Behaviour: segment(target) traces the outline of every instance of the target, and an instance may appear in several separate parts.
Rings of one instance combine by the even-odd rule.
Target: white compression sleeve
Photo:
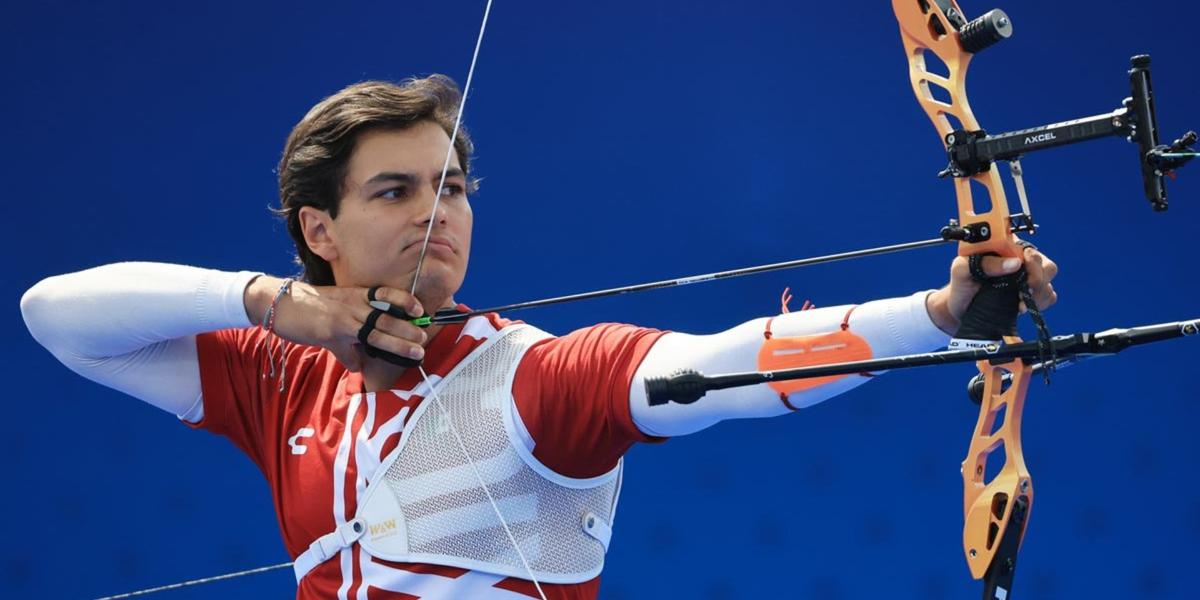
[[[244,307],[243,292],[251,280],[262,273],[246,272],[232,273],[173,264],[128,262],[107,265],[45,279],[28,290],[21,299],[22,316],[32,336],[68,368],[95,382],[126,393],[193,423],[204,417],[195,334],[227,328],[251,326]]]
[[[638,429],[649,435],[667,437],[693,433],[726,419],[776,416],[790,412],[775,391],[764,385],[710,391],[698,401],[691,404],[670,403],[652,407],[648,405],[644,384],[645,378],[664,375],[681,368],[692,369],[707,374],[756,371],[758,352],[764,341],[765,318],[760,318],[720,333],[705,336],[671,333],[660,338],[651,349],[632,380],[630,398],[633,420]],[[932,323],[925,306],[928,290],[907,297],[875,301],[858,306],[850,315],[849,330],[868,341],[875,358],[930,351],[945,346],[950,338]],[[786,337],[819,334],[838,330],[850,306],[838,306],[790,313],[775,317],[771,327],[773,335]],[[810,406],[860,385],[870,378],[850,376],[833,382],[790,395],[789,402],[797,408]]]

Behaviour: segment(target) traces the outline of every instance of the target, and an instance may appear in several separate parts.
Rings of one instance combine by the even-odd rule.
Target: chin
[[[437,269],[424,271],[418,281],[418,286],[416,290],[416,295],[424,299],[428,299],[440,302],[453,296],[461,286],[464,277],[457,277]]]

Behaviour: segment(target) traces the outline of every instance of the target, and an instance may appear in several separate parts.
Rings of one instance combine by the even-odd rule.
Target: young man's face
[[[468,263],[473,217],[466,193],[467,184],[456,153],[452,153],[437,212],[433,214],[434,201],[450,140],[442,128],[431,122],[422,122],[404,130],[367,132],[359,136],[354,153],[349,162],[338,217],[330,222],[330,233],[335,242],[337,257],[330,261],[339,285],[364,287],[383,285],[408,291],[411,287],[423,241],[432,215],[433,226],[416,292],[430,314],[439,307],[428,304],[447,302],[462,284]]]

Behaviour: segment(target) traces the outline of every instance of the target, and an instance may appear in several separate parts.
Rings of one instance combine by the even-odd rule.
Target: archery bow
[[[645,382],[651,405],[694,402],[708,390],[781,380],[975,360],[980,372],[968,387],[981,409],[962,468],[964,499],[963,547],[972,577],[984,580],[983,600],[1004,600],[1010,596],[1018,552],[1033,502],[1032,480],[1024,462],[1020,434],[1022,411],[1031,374],[1039,369],[1047,376],[1059,362],[1090,355],[1114,352],[1131,345],[1197,333],[1198,320],[1050,339],[1021,277],[985,285],[964,317],[964,329],[956,337],[997,341],[962,350],[782,371],[705,376],[687,371]],[[942,138],[951,163],[939,176],[953,176],[958,206],[958,222],[947,235],[960,240],[959,256],[992,255],[1022,257],[1022,244],[1007,231],[1036,231],[1024,188],[1019,158],[1028,152],[1115,135],[1137,144],[1145,194],[1156,212],[1168,209],[1164,178],[1196,156],[1191,148],[1198,136],[1191,131],[1169,145],[1160,145],[1147,56],[1134,56],[1130,71],[1131,97],[1112,113],[990,136],[980,126],[968,103],[965,86],[966,71],[973,55],[1011,36],[1013,23],[998,8],[968,22],[955,0],[892,0],[909,64],[910,79],[916,98]],[[1040,333],[1037,343],[1024,343],[1004,321],[1017,310],[1018,297],[1028,306]],[[1011,215],[999,173],[991,164],[1008,160],[1024,211]],[[966,322],[978,303],[983,313],[1005,317],[998,331],[985,322]],[[1002,451],[1004,463],[993,475],[988,472],[988,460]],[[935,73],[926,59],[932,55],[944,65],[945,72]],[[973,187],[986,193],[983,204],[973,196]]]
[[[1186,163],[1191,157],[1168,157],[1163,155],[1184,153],[1197,137],[1190,132],[1167,149],[1160,146],[1150,82],[1149,56],[1134,57],[1130,71],[1131,96],[1120,110],[1104,115],[989,137],[980,126],[969,105],[965,87],[966,72],[973,55],[1011,36],[1013,25],[1006,14],[997,8],[968,23],[956,0],[892,0],[909,63],[910,78],[916,98],[936,128],[950,156],[950,165],[944,173],[954,177],[960,220],[965,228],[989,228],[993,233],[1006,230],[1009,223],[1008,204],[997,169],[989,168],[994,161],[1009,159],[1025,213],[1014,218],[1032,223],[1021,177],[1020,156],[1031,151],[1112,135],[1124,135],[1137,144],[1145,192],[1155,211],[1168,208],[1163,174]],[[963,548],[972,577],[984,580],[983,599],[1004,600],[1011,590],[1018,552],[1033,502],[1032,480],[1024,462],[1020,433],[1022,412],[1032,368],[1029,363],[1016,359],[1001,363],[989,359],[977,362],[983,384],[980,412],[962,468],[964,496]],[[993,253],[1005,256],[1021,256],[1022,248],[1008,235],[999,235],[992,239],[962,240],[959,255]],[[988,459],[1003,450],[1004,464],[992,479],[985,479]],[[988,212],[976,212],[980,204],[972,195],[972,182],[986,191]],[[949,71],[944,74],[933,73],[926,59],[932,53]],[[1015,345],[1020,339],[1009,335],[1004,342]]]

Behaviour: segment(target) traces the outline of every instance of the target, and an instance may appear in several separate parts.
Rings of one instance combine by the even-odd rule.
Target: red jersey
[[[406,370],[387,391],[364,393],[362,375],[347,371],[327,349],[287,344],[281,393],[279,377],[262,377],[268,371],[266,344],[271,344],[277,361],[282,349],[280,339],[257,327],[217,331],[196,336],[204,404],[204,419],[195,426],[229,438],[259,466],[269,483],[285,546],[293,559],[319,537],[355,515],[360,498],[385,457],[398,445],[405,422],[424,398],[414,392],[423,381],[417,369]],[[605,323],[537,343],[522,358],[512,387],[517,410],[534,443],[533,456],[556,472],[569,477],[588,478],[610,471],[633,442],[654,440],[640,432],[633,423],[629,406],[629,389],[635,371],[662,331]],[[480,598],[538,598],[531,581],[445,566],[384,561],[367,556],[356,543],[310,571],[299,584],[297,598],[403,599],[461,597]],[[425,369],[432,376],[446,376],[465,356],[511,322],[491,314],[442,328],[426,348]],[[579,584],[541,585],[549,598],[570,599],[596,598],[600,577]]]

